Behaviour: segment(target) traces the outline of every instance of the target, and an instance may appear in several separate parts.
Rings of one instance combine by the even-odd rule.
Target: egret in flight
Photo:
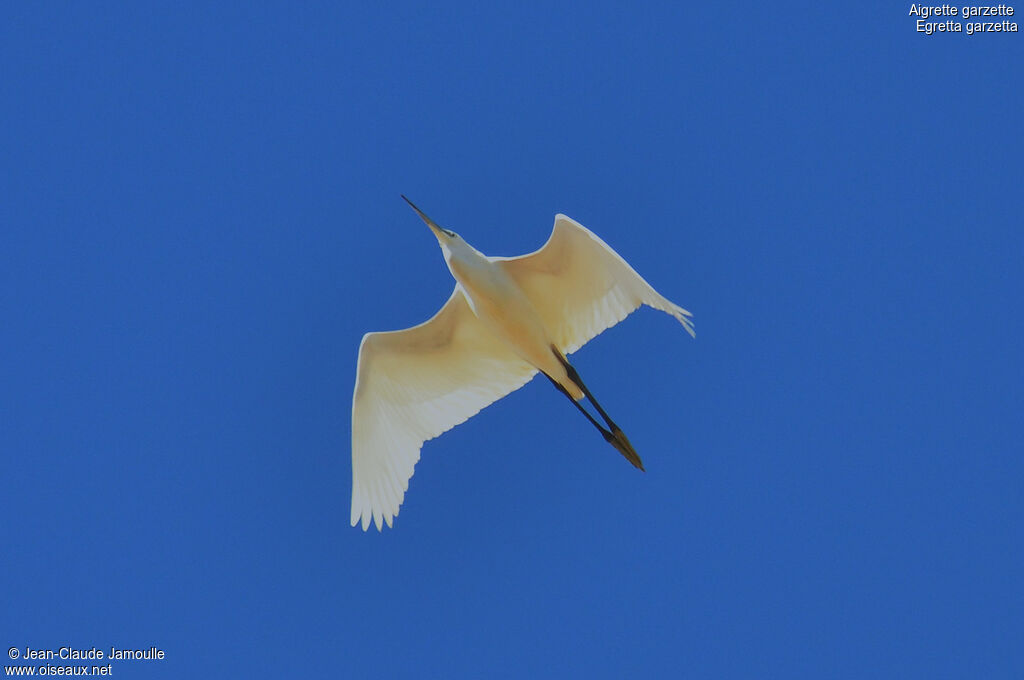
[[[462,423],[488,405],[525,385],[540,370],[629,462],[643,471],[642,462],[626,436],[597,402],[566,357],[644,304],[672,315],[694,336],[691,314],[656,292],[627,262],[595,234],[563,214],[556,215],[552,234],[540,250],[518,257],[487,257],[475,249],[457,234],[441,227],[403,196],[434,234],[456,284],[450,298],[430,320],[405,330],[366,333],[360,345],[352,414],[352,527],[361,521],[364,532],[372,520],[380,531],[384,522],[390,527],[402,504],[423,443]],[[600,423],[580,402],[587,397],[605,424]]]

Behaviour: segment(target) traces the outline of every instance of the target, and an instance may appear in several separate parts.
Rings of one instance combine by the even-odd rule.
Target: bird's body
[[[555,345],[537,311],[527,296],[506,270],[502,262],[486,257],[460,239],[457,252],[449,250],[445,253],[448,266],[475,316],[498,338],[518,356],[559,383],[577,400],[585,396],[578,386],[570,380],[566,370],[552,350]]]
[[[367,333],[361,343],[354,396],[352,421],[353,465],[352,524],[391,526],[406,491],[423,443],[467,419],[484,407],[525,384],[540,370],[563,392],[612,445],[636,467],[644,467],[626,436],[596,401],[565,357],[644,303],[675,316],[692,336],[691,314],[661,296],[596,235],[563,215],[556,216],[555,227],[543,249],[515,258],[486,257],[455,234],[440,227],[412,205],[437,238],[457,286],[448,301],[430,321],[402,331]],[[600,424],[579,402],[588,396],[607,426]]]

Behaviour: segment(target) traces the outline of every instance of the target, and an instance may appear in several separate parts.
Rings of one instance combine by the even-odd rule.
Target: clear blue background
[[[272,5],[7,3],[0,21],[0,313],[0,444],[3,484],[0,645],[163,648],[167,660],[116,664],[117,677],[689,677],[1020,677],[1024,674],[1021,432],[1023,39],[1020,34],[926,36],[915,31],[908,3],[554,4],[472,3]],[[575,365],[642,454],[648,473],[635,471],[540,378],[426,447],[394,531],[350,529],[350,405],[361,334],[408,326],[432,316],[453,286],[434,239],[398,196],[402,193],[489,255],[527,253],[546,240],[555,212],[565,212],[601,235],[665,295],[696,313],[696,342],[670,317],[644,309],[577,352]]]

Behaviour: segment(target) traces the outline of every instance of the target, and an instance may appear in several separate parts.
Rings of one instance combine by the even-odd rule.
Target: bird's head
[[[459,235],[452,231],[444,228],[437,224],[406,197],[402,194],[402,198],[407,202],[426,224],[431,230],[437,239],[442,249],[446,261],[449,261],[453,253],[460,253],[463,251],[474,251]]]

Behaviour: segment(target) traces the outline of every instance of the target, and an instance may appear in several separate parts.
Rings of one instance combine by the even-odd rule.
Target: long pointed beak
[[[438,225],[406,197],[402,194],[401,196],[421,218],[433,232],[436,237],[440,239],[444,233],[439,225]]]

